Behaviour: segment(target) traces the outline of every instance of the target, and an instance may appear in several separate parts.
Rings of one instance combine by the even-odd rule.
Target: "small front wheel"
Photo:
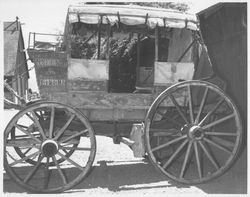
[[[21,186],[30,191],[37,193],[52,193],[65,191],[73,187],[86,177],[92,166],[95,157],[96,149],[96,141],[94,131],[86,117],[79,111],[69,106],[60,103],[52,102],[40,102],[31,105],[17,113],[8,124],[4,132],[4,167],[9,176]]]

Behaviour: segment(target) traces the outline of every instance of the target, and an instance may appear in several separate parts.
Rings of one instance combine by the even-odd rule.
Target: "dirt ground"
[[[193,186],[183,185],[174,182],[164,176],[154,168],[147,159],[139,158],[134,158],[133,154],[129,147],[124,144],[113,144],[112,138],[97,136],[97,152],[93,170],[92,171],[89,176],[78,185],[72,189],[67,191],[61,195],[73,196],[77,195],[96,196],[148,196],[181,195],[188,194],[186,195],[223,194],[247,194],[247,153],[246,148],[242,153],[236,163],[222,176],[214,180],[207,183]],[[4,171],[3,178],[3,192],[8,195],[23,194],[27,194],[27,192],[22,188],[15,184],[15,182],[9,178],[7,174]],[[11,118],[17,112],[12,110],[6,110],[4,113],[4,120],[5,126]]]

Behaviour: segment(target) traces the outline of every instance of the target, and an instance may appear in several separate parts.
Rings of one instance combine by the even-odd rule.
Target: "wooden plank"
[[[140,109],[146,108],[151,105],[155,97],[154,95],[150,94],[140,94],[124,93],[120,94],[118,93],[114,93],[112,94],[108,94],[110,95],[110,99],[114,101],[113,102],[114,108],[123,109],[129,109],[142,108]]]
[[[150,106],[154,99],[155,99],[156,95],[148,94],[144,94],[122,93],[111,93],[100,91],[69,91],[71,92],[64,93],[60,93],[56,92],[44,95],[44,97],[48,100],[52,100],[62,102],[78,108],[93,109],[116,109],[114,108],[121,109],[144,109]]]
[[[68,90],[71,91],[107,91],[108,89],[108,81],[106,80],[94,81],[90,80],[92,81],[81,79],[77,79],[75,80],[69,80],[68,83]]]
[[[149,106],[147,106],[143,109],[118,109],[118,108],[113,111],[114,115],[113,113],[113,119],[117,121],[124,120],[129,120],[133,121],[137,120],[138,122],[138,120],[143,121],[145,118],[147,112],[149,108]]]
[[[92,110],[88,110],[88,117],[90,121],[107,121],[114,120],[113,113],[113,109],[90,109]]]
[[[46,95],[46,99],[50,100],[64,103],[81,110],[87,118],[91,121],[118,121],[118,122],[126,120],[127,121],[143,121],[149,108],[158,94],[138,94],[116,93],[110,93],[101,91],[97,92],[86,91],[84,92],[77,92],[59,93],[55,92]],[[185,95],[180,94],[176,100],[181,105],[185,100]],[[167,107],[174,105],[169,101],[162,104]]]

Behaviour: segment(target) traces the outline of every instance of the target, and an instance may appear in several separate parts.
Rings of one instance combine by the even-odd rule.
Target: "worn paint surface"
[[[107,91],[108,89],[108,82],[107,80],[93,81],[81,79],[77,79],[75,80],[69,80],[68,83],[68,90],[71,91]]]
[[[44,93],[43,96],[46,100],[50,100],[64,103],[70,105],[79,109],[83,110],[85,115],[91,120],[109,120],[107,121],[116,120],[143,120],[147,111],[157,95],[147,94],[138,94],[116,93],[111,93],[100,91],[88,91],[76,92],[71,91],[66,93],[62,92],[56,92]]]
[[[60,102],[70,105],[80,110],[88,117],[90,121],[124,121],[122,120],[131,121],[143,121],[145,117],[148,110],[158,94],[144,94],[122,93],[111,93],[100,91],[87,91],[79,92],[71,91],[66,93],[62,92],[51,92],[48,94],[44,94],[45,99],[48,100]],[[179,103],[183,103],[185,95],[179,94],[176,99]],[[166,101],[163,106],[174,106],[170,101]]]
[[[37,81],[38,86],[41,92],[55,92],[53,91],[61,92],[65,92],[67,88],[67,69],[68,65],[67,60],[67,56],[66,52],[62,52],[42,51],[37,51],[30,49],[28,52],[31,59],[35,64]]]

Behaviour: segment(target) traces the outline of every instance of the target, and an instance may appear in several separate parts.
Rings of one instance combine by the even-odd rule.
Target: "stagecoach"
[[[129,5],[86,4],[69,7],[66,19],[64,34],[58,35],[30,33],[29,39],[28,54],[34,65],[41,99],[36,101],[28,102],[13,92],[20,100],[20,110],[9,122],[4,132],[4,167],[9,176],[20,185],[30,191],[37,193],[47,193],[62,192],[75,186],[89,174],[95,158],[96,150],[96,134],[113,138],[113,143],[126,143],[134,153],[135,157],[146,157],[163,174],[174,181],[185,184],[195,184],[207,182],[223,174],[232,164],[236,158],[242,143],[242,125],[240,115],[235,104],[224,91],[226,84],[213,71],[209,57],[200,32],[196,16],[175,10]]]

